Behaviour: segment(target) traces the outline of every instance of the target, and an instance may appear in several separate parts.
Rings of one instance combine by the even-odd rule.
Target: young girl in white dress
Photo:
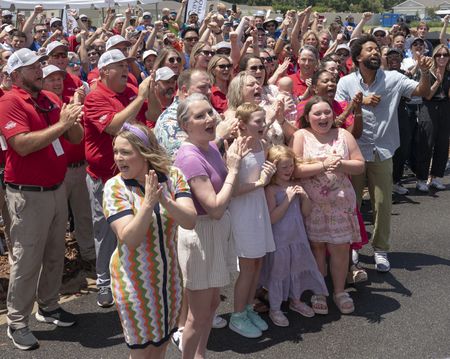
[[[236,117],[239,121],[239,127],[240,137],[247,137],[247,141],[250,151],[241,161],[237,186],[235,187],[232,199],[229,206],[231,217],[231,225],[234,238],[236,251],[239,261],[240,272],[235,285],[234,296],[234,311],[230,320],[230,329],[246,337],[253,338],[261,336],[263,331],[268,329],[268,325],[253,309],[253,301],[261,270],[263,257],[268,253],[275,250],[275,246],[272,233],[269,214],[264,192],[264,186],[268,184],[276,169],[276,165],[266,161],[266,145],[263,140],[266,131],[264,110],[256,104],[244,103],[236,109]]]

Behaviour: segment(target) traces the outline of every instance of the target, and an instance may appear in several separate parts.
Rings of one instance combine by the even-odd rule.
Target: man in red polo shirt
[[[69,62],[68,55],[68,49],[65,45],[58,41],[54,41],[47,46],[46,51],[48,58],[48,64],[57,66],[61,70],[65,71],[67,66]],[[63,97],[72,97],[77,89],[83,86],[83,84],[80,78],[76,76],[69,73],[66,73],[64,80],[64,86]]]
[[[74,143],[81,142],[83,135],[83,130],[79,122],[82,114],[80,105],[62,105],[61,101],[53,94],[42,90],[43,76],[40,61],[44,59],[28,49],[22,49],[15,52],[8,60],[8,69],[14,88],[0,99],[0,129],[7,142],[8,148],[6,156],[5,179],[8,206],[11,218],[11,226],[10,233],[12,246],[10,278],[7,301],[8,312],[7,316],[8,326],[7,334],[17,348],[25,350],[35,348],[40,345],[28,327],[28,321],[36,299],[39,307],[36,317],[37,321],[53,323],[59,326],[72,326],[76,321],[76,317],[62,309],[58,303],[60,286],[63,272],[65,243],[64,239],[67,220],[67,208],[64,181],[67,164],[67,159],[61,144],[63,137]]]
[[[67,199],[73,216],[75,227],[75,237],[79,247],[82,260],[84,265],[90,269],[94,269],[95,257],[92,222],[92,218],[86,181],[86,164],[84,147],[85,147],[84,141],[78,144],[73,144],[63,139],[62,143],[67,159],[67,170],[64,182],[65,182]],[[57,95],[63,103],[68,104],[72,102],[82,104],[85,96],[83,88],[78,89],[73,97],[63,97],[64,86],[63,84],[66,72],[53,65],[49,65],[43,68],[43,89]]]
[[[296,73],[288,76],[293,80],[293,95],[297,97],[300,101],[312,95],[309,93],[310,83],[311,79],[315,71],[317,71],[319,62],[319,55],[317,50],[314,46],[306,45],[299,50],[298,61],[299,69]]]
[[[92,211],[96,254],[97,286],[99,290],[97,298],[97,304],[102,307],[111,306],[114,302],[111,294],[109,264],[111,256],[116,247],[116,238],[104,216],[102,205],[103,184],[117,173],[114,163],[113,147],[112,143],[114,135],[119,131],[125,122],[139,121],[145,124],[147,119],[157,118],[157,114],[153,113],[152,106],[147,106],[148,94],[154,94],[154,88],[149,89],[150,84],[154,84],[153,75],[147,78],[140,84],[139,89],[127,83],[128,73],[128,66],[130,59],[126,58],[120,50],[115,49],[106,52],[100,57],[98,65],[100,76],[96,89],[90,92],[86,97],[84,110],[85,146],[86,159],[88,163],[86,180],[88,188]]]

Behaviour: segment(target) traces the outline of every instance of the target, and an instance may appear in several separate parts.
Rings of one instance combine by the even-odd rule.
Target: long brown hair
[[[334,113],[332,105],[328,99],[324,97],[315,95],[306,103],[303,114],[300,119],[301,124],[301,128],[306,128],[310,127],[310,123],[307,119],[311,110],[313,105],[323,102],[327,103],[330,107],[334,117]],[[332,127],[336,127],[336,126],[333,120],[333,122]]]

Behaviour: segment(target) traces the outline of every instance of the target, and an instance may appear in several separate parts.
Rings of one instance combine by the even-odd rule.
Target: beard
[[[364,60],[363,63],[366,68],[372,70],[376,70],[380,68],[381,64],[381,60],[378,56],[377,58],[373,58],[371,59],[369,58]]]
[[[26,78],[23,78],[22,81],[23,87],[27,89],[31,93],[37,93],[41,91],[43,87],[43,79],[41,79],[38,81],[31,81]]]

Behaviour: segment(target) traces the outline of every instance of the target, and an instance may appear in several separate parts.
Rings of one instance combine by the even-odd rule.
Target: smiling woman
[[[186,229],[194,228],[196,214],[189,188],[181,172],[170,165],[170,161],[164,150],[159,146],[153,133],[144,126],[125,124],[114,140],[114,161],[120,173],[106,182],[104,190],[103,205],[105,215],[118,239],[118,245],[111,258],[110,266],[112,291],[121,320],[126,342],[132,351],[130,357],[163,357],[171,334],[177,330],[177,322],[181,306],[181,274],[178,268],[175,237],[178,224]]]

